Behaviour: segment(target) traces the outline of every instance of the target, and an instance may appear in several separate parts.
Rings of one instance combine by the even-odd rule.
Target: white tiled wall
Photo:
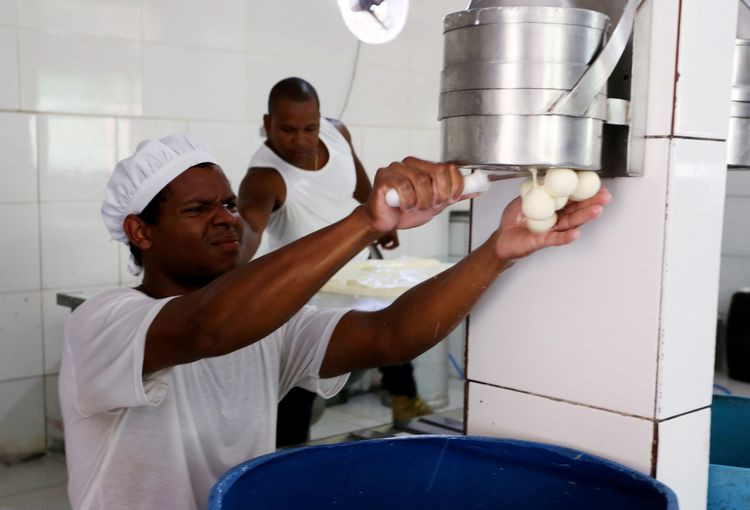
[[[352,134],[355,147],[369,172],[412,152],[427,159],[438,159],[437,90],[442,57],[442,15],[465,8],[465,0],[413,1],[405,32],[392,45],[360,47],[342,23],[335,1],[283,0],[260,2],[249,0],[0,0],[0,233],[0,261],[0,410],[0,456],[43,447],[46,424],[48,445],[60,434],[55,401],[63,323],[69,312],[55,303],[58,291],[136,284],[138,280],[126,272],[128,249],[109,241],[98,211],[104,185],[117,160],[130,154],[140,140],[182,131],[200,133],[210,144],[234,185],[239,184],[252,153],[262,140],[260,128],[270,86],[280,79],[294,74],[310,80],[319,92],[323,115],[341,116],[352,76],[352,93],[343,117]],[[417,231],[403,233],[400,254],[434,256],[447,254],[447,216]]]

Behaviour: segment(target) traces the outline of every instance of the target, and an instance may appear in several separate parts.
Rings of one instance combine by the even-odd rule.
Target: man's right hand
[[[449,205],[459,200],[463,187],[463,178],[456,165],[430,162],[411,157],[409,157],[400,162],[391,163],[388,167],[379,169],[376,175],[372,194],[364,207],[374,229],[379,232],[386,233],[396,229],[412,228],[426,223]],[[395,189],[401,198],[399,208],[389,206],[386,202],[385,196],[389,189]]]

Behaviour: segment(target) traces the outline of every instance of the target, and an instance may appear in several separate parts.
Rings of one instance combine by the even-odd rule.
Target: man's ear
[[[123,226],[126,234],[131,244],[143,251],[150,249],[152,242],[148,225],[140,218],[134,214],[130,214],[125,218]]]
[[[271,127],[271,116],[268,114],[264,114],[263,119],[263,124],[266,136],[266,137],[270,137]]]

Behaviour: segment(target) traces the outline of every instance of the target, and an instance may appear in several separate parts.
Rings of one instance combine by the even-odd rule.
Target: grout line
[[[544,399],[576,406],[610,413],[620,415],[626,417],[649,421],[656,421],[656,418],[646,417],[605,408],[558,398],[518,389],[511,388],[472,379],[467,379],[467,382],[474,383],[497,388],[504,390],[531,396],[539,397]]]

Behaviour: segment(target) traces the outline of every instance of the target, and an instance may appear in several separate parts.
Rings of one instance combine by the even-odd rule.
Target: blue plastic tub
[[[750,399],[746,397],[714,395],[712,404],[711,437],[708,500],[708,510],[750,510]]]
[[[492,508],[533,510],[592,509],[623,510],[678,509],[676,497],[668,487],[652,478],[618,464],[574,450],[531,442],[464,436],[411,436],[286,450],[248,461],[230,470],[217,482],[210,495],[208,510],[263,509],[344,509],[429,510],[488,509]]]

